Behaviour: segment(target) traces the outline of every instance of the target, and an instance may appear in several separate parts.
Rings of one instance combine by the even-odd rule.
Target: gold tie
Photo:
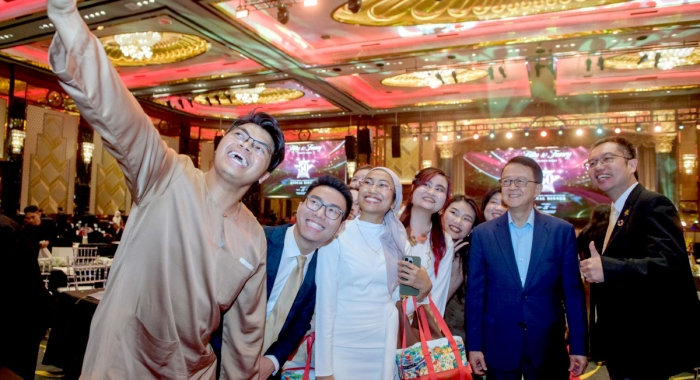
[[[301,254],[296,257],[297,265],[290,274],[277,300],[266,321],[264,339],[263,354],[277,339],[280,331],[285,322],[303,280],[304,267],[307,257]]]
[[[607,246],[613,230],[619,216],[619,213],[614,206],[611,207],[611,211],[609,223],[606,233],[603,246],[603,250],[599,253],[602,255],[605,250]]]

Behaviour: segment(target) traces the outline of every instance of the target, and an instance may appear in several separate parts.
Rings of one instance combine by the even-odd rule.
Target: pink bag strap
[[[315,340],[315,332],[312,333],[305,338],[306,341],[307,355],[304,371],[303,378],[302,380],[309,380],[310,374],[310,369],[313,349],[313,345]]]

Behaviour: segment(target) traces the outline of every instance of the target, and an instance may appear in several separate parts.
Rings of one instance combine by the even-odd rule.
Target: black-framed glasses
[[[238,142],[244,143],[249,140],[253,140],[253,151],[257,156],[264,157],[271,155],[271,150],[269,146],[265,143],[250,136],[250,135],[245,129],[238,127],[234,127],[231,132]]]
[[[611,165],[616,157],[623,158],[626,160],[632,159],[632,157],[627,157],[622,155],[618,155],[610,153],[606,155],[599,159],[592,159],[586,162],[584,166],[586,170],[590,170],[596,167],[600,162],[605,166]]]
[[[376,184],[370,179],[366,179],[361,182],[361,187],[364,186],[370,188],[375,187],[375,186],[381,191],[389,190],[393,192],[395,191],[389,183],[385,181],[379,180]]]
[[[498,180],[502,187],[508,187],[512,184],[514,183],[516,187],[523,188],[527,186],[530,182],[534,183],[539,184],[540,182],[529,180],[526,178],[517,178],[515,179],[505,178]]]
[[[326,204],[319,198],[315,196],[308,196],[305,200],[306,207],[313,211],[318,211],[321,207],[325,207],[325,215],[328,219],[335,220],[344,215],[344,212],[340,210],[337,206],[333,205]]]

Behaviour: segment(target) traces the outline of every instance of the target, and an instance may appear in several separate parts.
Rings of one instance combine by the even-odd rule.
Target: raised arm
[[[57,31],[49,51],[51,67],[59,78],[64,89],[74,100],[83,117],[101,136],[106,147],[118,162],[122,169],[133,200],[138,204],[143,201],[146,193],[153,187],[157,180],[170,173],[177,155],[167,148],[149,118],[123,83],[108,58],[100,42],[90,31],[77,10],[75,0],[48,0],[47,12]]]

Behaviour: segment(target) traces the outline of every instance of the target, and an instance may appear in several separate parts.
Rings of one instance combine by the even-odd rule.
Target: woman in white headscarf
[[[320,380],[393,379],[396,373],[395,356],[398,328],[398,312],[392,299],[392,294],[398,285],[398,261],[403,256],[406,243],[406,233],[396,214],[402,202],[401,185],[397,175],[387,168],[376,168],[367,173],[359,189],[358,201],[361,212],[358,218],[347,222],[343,232],[328,245],[319,250],[316,278],[317,286],[315,364],[316,378]]]
[[[121,216],[121,212],[118,210],[116,210],[112,220],[113,227],[115,231],[115,236],[120,234],[120,233],[124,226],[124,224],[123,220]]]

